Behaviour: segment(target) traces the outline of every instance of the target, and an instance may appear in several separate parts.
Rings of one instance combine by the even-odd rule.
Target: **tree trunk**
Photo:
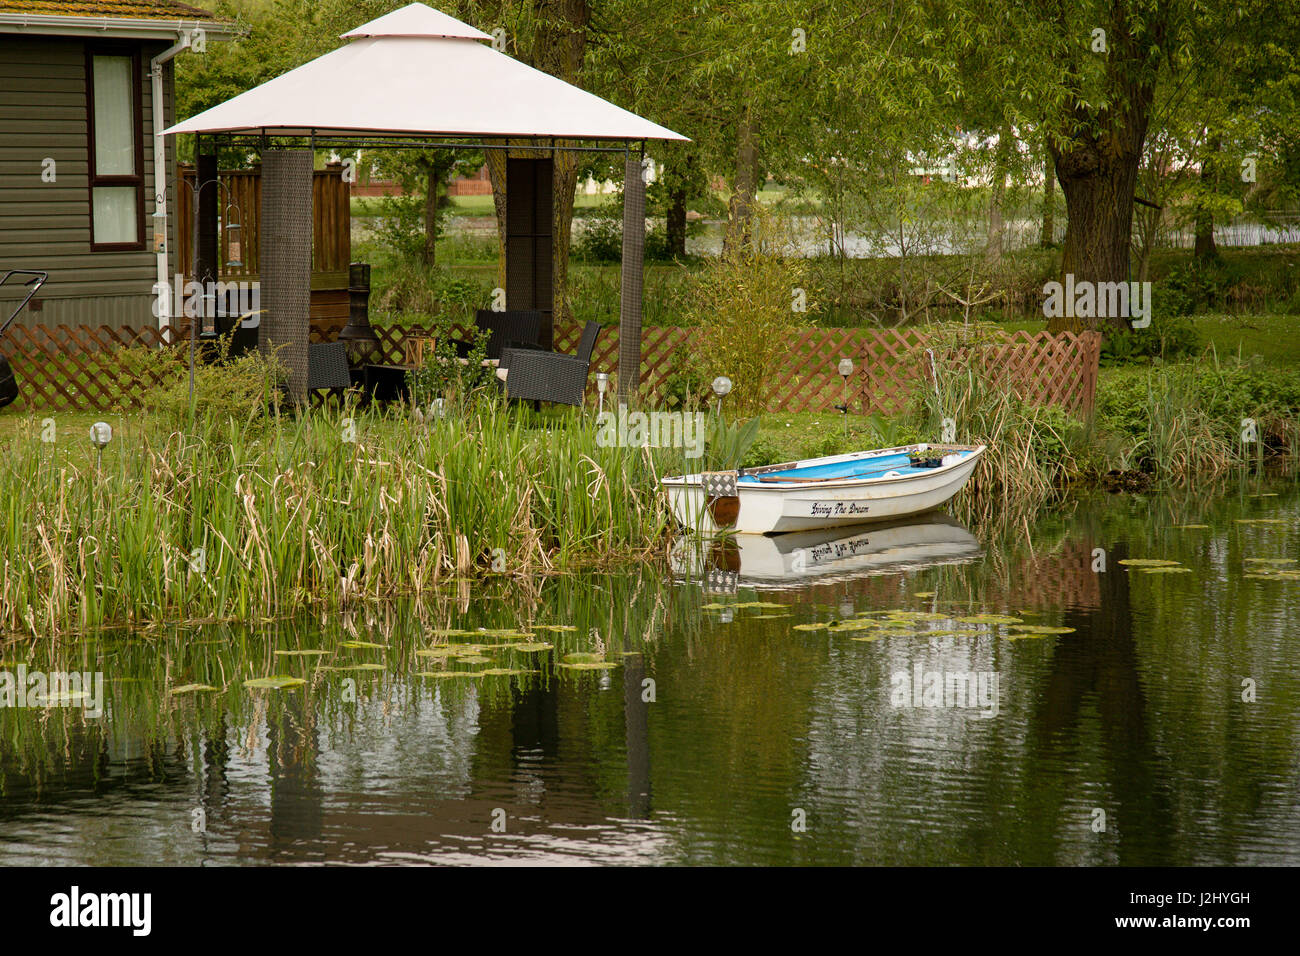
[[[1213,231],[1214,223],[1213,213],[1202,199],[1197,202],[1195,209],[1195,233],[1193,255],[1195,262],[1199,264],[1210,264],[1219,257]],[[1210,142],[1210,150],[1202,167],[1200,175],[1202,192],[1216,191],[1218,182],[1218,169],[1217,156],[1222,140],[1216,136]]]
[[[1072,274],[1076,284],[1082,280],[1094,283],[1128,281],[1133,202],[1149,107],[1149,99],[1117,119],[1114,128],[1101,134],[1076,138],[1064,151],[1053,145],[1053,158],[1066,202],[1068,221],[1062,257],[1062,278]],[[1126,327],[1127,319],[1121,316],[1097,317],[1072,317],[1064,314],[1049,318],[1047,331],[1054,332]]]
[[[506,213],[507,191],[506,173],[508,149],[490,148],[485,151],[494,204],[494,210],[497,222],[498,248],[497,288],[504,290],[506,285],[506,246],[507,226]],[[500,145],[508,145],[508,140],[501,140]]]
[[[568,150],[558,149],[554,152],[553,183],[553,322],[567,322],[574,318],[571,301],[568,292],[567,275],[570,256],[571,234],[580,153]]]
[[[426,190],[424,216],[423,264],[430,269],[436,266],[437,212],[439,177],[435,168],[431,165],[426,171]]]
[[[1106,55],[1106,106],[1095,106],[1076,97],[1064,104],[1048,142],[1066,204],[1068,220],[1062,255],[1062,280],[1071,274],[1076,282],[1128,282],[1135,189],[1170,18],[1169,8],[1155,5],[1143,16],[1134,16],[1128,4],[1114,4],[1106,28],[1108,51]],[[1127,326],[1126,316],[1070,317],[1063,311],[1048,322],[1050,332],[1115,329]]]
[[[1045,150],[1045,157],[1044,162],[1045,170],[1044,193],[1042,221],[1042,229],[1040,239],[1040,246],[1047,249],[1054,244],[1054,198],[1057,174],[1050,150]]]
[[[728,219],[723,245],[724,255],[748,246],[753,239],[753,219],[757,188],[758,154],[756,143],[757,137],[755,123],[748,108],[738,130],[735,177],[728,207]]]
[[[995,151],[994,168],[992,182],[988,232],[985,253],[986,262],[995,263],[1001,259],[1004,249],[1004,208],[1007,172],[1010,160],[1011,132],[1009,125],[1004,125],[999,132],[999,141]]]
[[[679,182],[670,189],[669,202],[666,212],[666,229],[667,251],[670,257],[681,259],[686,257],[686,232],[687,218],[686,187],[684,182]]]

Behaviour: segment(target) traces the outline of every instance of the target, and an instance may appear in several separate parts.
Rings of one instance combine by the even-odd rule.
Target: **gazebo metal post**
[[[625,168],[619,337],[618,405],[626,407],[633,405],[639,390],[641,357],[643,270],[645,234],[646,187],[642,163],[643,149],[635,152],[629,149],[625,153]]]
[[[307,393],[308,345],[310,326],[310,287],[311,273],[313,152],[309,149],[276,149],[267,149],[262,155],[262,217],[260,238],[261,302],[265,310],[259,344],[264,353],[276,354],[289,371],[289,398],[296,403],[305,402]]]

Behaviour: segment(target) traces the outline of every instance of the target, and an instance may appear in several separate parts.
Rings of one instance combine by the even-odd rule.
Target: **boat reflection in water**
[[[678,540],[672,552],[672,569],[678,580],[703,580],[708,590],[730,590],[742,583],[760,586],[788,586],[807,580],[882,570],[894,570],[968,561],[981,555],[980,543],[961,523],[946,514],[933,512],[894,521],[769,536],[742,534],[708,540],[686,535]]]

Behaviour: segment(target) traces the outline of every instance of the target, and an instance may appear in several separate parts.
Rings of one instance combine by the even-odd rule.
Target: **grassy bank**
[[[477,573],[509,574],[605,563],[641,555],[661,542],[668,524],[645,451],[598,446],[594,430],[577,417],[552,421],[544,428],[530,428],[522,418],[489,405],[427,425],[334,410],[247,422],[202,420],[193,432],[169,429],[158,417],[101,416],[116,424],[116,437],[100,459],[89,447],[82,421],[59,422],[58,441],[45,443],[40,419],[5,415],[5,461],[0,470],[0,627],[37,635],[115,622],[266,616],[307,602],[330,606],[438,585],[452,577]]]

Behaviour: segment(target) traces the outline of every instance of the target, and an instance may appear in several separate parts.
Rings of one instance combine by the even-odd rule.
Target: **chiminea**
[[[364,363],[378,347],[379,339],[370,324],[368,312],[368,301],[370,293],[370,265],[365,263],[351,263],[349,269],[349,320],[338,334],[338,340],[347,343],[350,363],[354,366]]]

